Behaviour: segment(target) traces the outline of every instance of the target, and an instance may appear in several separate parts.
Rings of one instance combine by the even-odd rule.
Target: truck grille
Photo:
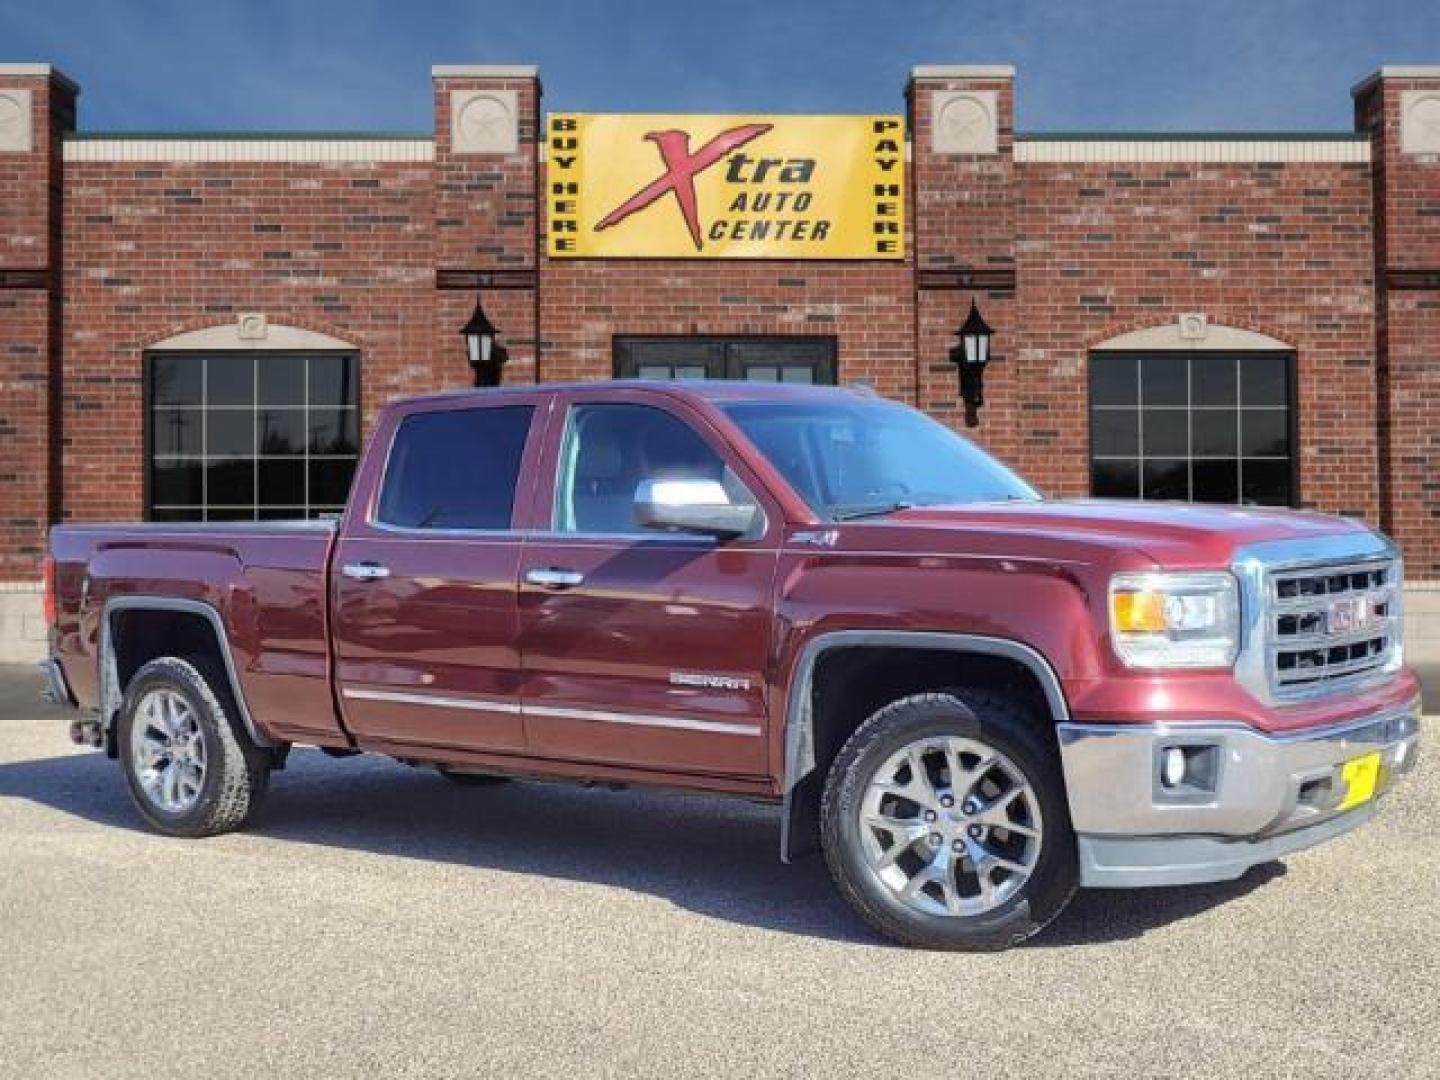
[[[1400,635],[1398,562],[1382,559],[1272,570],[1267,576],[1267,633],[1268,675],[1272,694],[1278,698],[1294,698],[1343,690],[1387,668],[1398,649]]]

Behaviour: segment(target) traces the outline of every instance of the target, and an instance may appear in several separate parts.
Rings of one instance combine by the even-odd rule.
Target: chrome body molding
[[[1399,551],[1388,539],[1373,531],[1254,543],[1237,549],[1230,567],[1240,584],[1241,616],[1240,646],[1234,670],[1236,680],[1257,699],[1270,705],[1288,704],[1343,692],[1350,692],[1386,681],[1403,665],[1403,645],[1398,642],[1403,622],[1400,606],[1403,586]],[[1268,624],[1276,612],[1269,598],[1271,576],[1278,572],[1380,560],[1389,561],[1396,569],[1397,579],[1394,583],[1394,610],[1389,613],[1390,630],[1397,643],[1384,667],[1359,678],[1305,690],[1290,690],[1278,694],[1272,682],[1268,655],[1272,644]]]
[[[275,744],[256,725],[248,708],[221,614],[212,605],[199,601],[159,596],[128,595],[107,599],[101,617],[99,639],[99,687],[100,723],[108,732],[123,701],[124,689],[119,683],[111,630],[114,613],[132,610],[157,610],[197,615],[205,619],[213,629],[243,726],[256,746],[269,748]]]
[[[758,737],[764,732],[760,725],[682,717],[627,713],[571,707],[545,706],[480,698],[347,687],[341,691],[344,698],[508,714],[705,732],[719,734]]]
[[[790,862],[794,853],[795,789],[815,768],[813,714],[814,668],[823,654],[834,649],[859,647],[956,652],[1001,657],[1021,663],[1035,676],[1045,696],[1053,723],[1067,723],[1070,715],[1059,679],[1049,661],[1037,650],[1018,641],[975,634],[921,631],[856,630],[822,633],[807,643],[796,662],[786,714],[781,851],[782,862]]]
[[[58,660],[51,657],[40,661],[38,665],[45,680],[45,686],[42,692],[42,700],[48,703],[73,708],[77,708],[77,702],[69,686],[68,681]]]
[[[1377,751],[1381,755],[1375,795],[1383,794],[1395,777],[1413,768],[1419,741],[1419,699],[1404,706],[1336,726],[1284,734],[1266,734],[1240,724],[1061,724],[1058,733],[1071,818],[1082,847],[1101,854],[1122,852],[1129,884],[1175,884],[1237,877],[1248,866],[1318,842],[1342,830],[1336,821],[1359,821],[1372,802],[1345,811],[1340,805],[1346,793],[1341,771],[1348,761]],[[1213,792],[1197,796],[1168,794],[1159,786],[1160,752],[1171,746],[1218,747],[1219,765]],[[1141,857],[1154,858],[1155,880],[1143,879]],[[1082,883],[1119,887],[1113,876],[1092,880],[1082,875]],[[1221,860],[1214,866],[1200,857],[1207,851]]]

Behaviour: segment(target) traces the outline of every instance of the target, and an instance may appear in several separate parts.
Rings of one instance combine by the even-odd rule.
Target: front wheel
[[[1007,697],[987,692],[960,690],[911,696],[878,710],[850,737],[831,767],[822,801],[822,840],[827,862],[840,892],[868,924],[890,939],[909,946],[957,950],[996,950],[1016,944],[1038,932],[1062,911],[1078,885],[1077,857],[1057,756],[1044,740],[1041,726]]]
[[[142,817],[155,830],[172,836],[203,837],[237,829],[253,814],[268,786],[269,761],[236,725],[236,708],[221,669],[205,660],[164,657],[145,664],[129,682],[119,720],[118,745],[129,792]]]

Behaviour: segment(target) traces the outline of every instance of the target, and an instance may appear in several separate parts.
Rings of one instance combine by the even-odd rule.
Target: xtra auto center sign
[[[552,114],[547,131],[548,250],[552,257],[758,258],[795,259],[902,259],[904,255],[904,127],[900,116],[721,116]]]

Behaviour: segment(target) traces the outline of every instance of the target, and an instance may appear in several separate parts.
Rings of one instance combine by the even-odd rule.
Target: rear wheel
[[[236,724],[237,712],[224,673],[209,660],[166,657],[150,661],[137,672],[127,688],[119,720],[118,745],[129,792],[142,817],[155,830],[173,836],[201,837],[237,829],[255,812],[268,786],[269,761]]]
[[[1055,753],[1042,741],[1041,727],[1006,697],[986,692],[959,691],[908,697],[879,710],[851,736],[831,767],[822,802],[822,840],[828,865],[840,891],[866,922],[888,938],[907,945],[943,949],[990,950],[1008,947],[1036,933],[1061,912],[1077,888],[1078,874],[1074,839]]]

